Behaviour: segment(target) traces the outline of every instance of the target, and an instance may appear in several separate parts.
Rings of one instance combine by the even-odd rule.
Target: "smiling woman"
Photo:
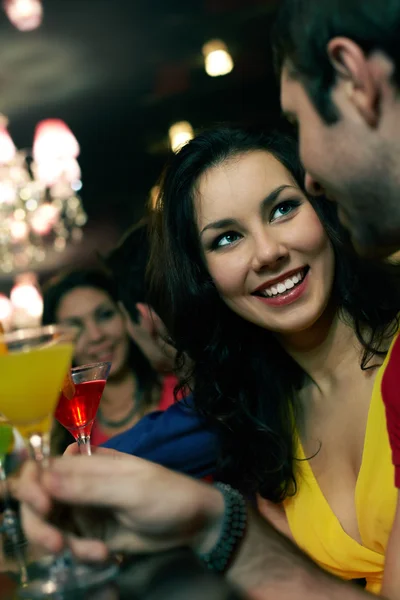
[[[222,441],[221,465],[229,482],[257,497],[260,511],[325,568],[345,579],[366,579],[369,591],[379,592],[388,537],[393,520],[396,497],[393,468],[379,383],[389,359],[388,350],[397,335],[400,300],[399,267],[366,262],[355,254],[339,221],[333,203],[307,196],[296,144],[286,137],[226,128],[204,133],[187,144],[171,160],[163,176],[159,201],[154,217],[150,269],[152,304],[165,322],[177,349],[192,360],[193,399],[197,409],[218,424]]]
[[[43,323],[61,323],[75,326],[79,328],[80,333],[76,343],[74,359],[75,366],[104,361],[112,362],[111,370],[92,432],[92,441],[94,445],[99,445],[108,439],[130,428],[146,413],[157,408],[160,398],[161,380],[137,345],[130,340],[124,318],[118,307],[116,288],[112,279],[101,270],[83,270],[67,272],[49,282],[44,289],[44,302]],[[64,431],[56,426],[54,438],[57,451],[65,449],[66,442]]]

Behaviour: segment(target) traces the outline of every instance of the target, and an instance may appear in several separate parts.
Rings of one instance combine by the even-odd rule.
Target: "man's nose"
[[[307,172],[306,171],[305,178],[305,186],[307,193],[313,196],[318,196],[322,195],[326,192],[325,191],[322,185],[313,177]]]

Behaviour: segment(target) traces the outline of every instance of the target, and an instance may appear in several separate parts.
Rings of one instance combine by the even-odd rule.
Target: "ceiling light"
[[[37,28],[41,24],[43,16],[43,8],[40,0],[3,0],[4,10],[10,21],[15,27],[21,31],[29,31]]]
[[[208,75],[213,77],[226,75],[231,72],[234,66],[233,60],[228,51],[226,44],[220,40],[213,40],[203,45],[203,53],[205,61],[205,69]]]
[[[194,136],[194,132],[192,126],[189,122],[185,121],[181,121],[176,123],[171,126],[169,130],[169,134],[170,144],[173,151],[176,152],[184,145],[191,140]]]

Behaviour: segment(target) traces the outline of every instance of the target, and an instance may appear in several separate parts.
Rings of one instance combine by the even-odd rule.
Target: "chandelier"
[[[40,122],[36,127],[32,152],[21,150],[17,150],[7,130],[7,119],[0,116],[0,271],[7,273],[23,269],[44,261],[50,249],[61,252],[65,249],[68,240],[79,241],[83,236],[82,228],[87,220],[78,192],[82,188],[80,168],[77,159],[79,152],[79,144],[70,130],[62,120],[50,119]]]

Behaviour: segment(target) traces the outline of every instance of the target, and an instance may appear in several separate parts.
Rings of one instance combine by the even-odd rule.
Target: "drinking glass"
[[[111,367],[111,362],[101,362],[82,366],[71,369],[70,374],[66,377],[58,403],[55,414],[56,419],[71,433],[77,442],[81,453],[87,455],[91,455],[91,450],[90,439],[93,423],[96,416],[100,401]]]
[[[47,468],[50,457],[50,434],[52,421],[64,378],[69,369],[72,360],[74,345],[78,332],[76,328],[58,325],[51,325],[32,329],[20,330],[0,335],[0,411],[20,432],[26,441],[32,456],[39,464],[41,468]],[[75,562],[68,551],[62,555],[47,562],[39,577],[30,581],[19,592],[22,597],[39,598],[51,594],[57,594],[102,583],[114,575],[116,571],[116,564],[92,566]]]

